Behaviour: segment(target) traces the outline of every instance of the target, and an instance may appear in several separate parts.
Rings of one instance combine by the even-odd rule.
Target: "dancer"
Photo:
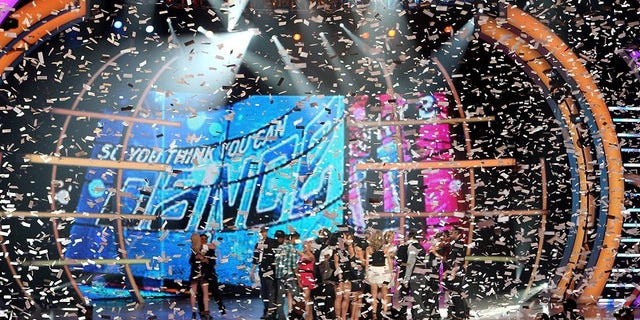
[[[389,318],[389,286],[392,280],[393,276],[391,269],[393,263],[389,254],[385,251],[384,244],[383,234],[381,230],[375,230],[371,233],[370,244],[366,251],[366,268],[367,272],[366,276],[371,288],[371,293],[372,297],[371,304],[371,310],[373,315],[372,320],[378,320],[378,299],[382,304],[382,317]],[[380,293],[380,299],[378,296]]]
[[[351,282],[351,320],[355,320],[360,319],[362,304],[363,306],[362,300],[364,292],[365,280],[365,257],[366,243],[363,238],[351,236],[352,240],[348,246],[348,250],[353,278]]]
[[[408,249],[412,232],[410,232],[403,238],[403,242],[398,245],[395,258],[397,267],[396,270],[397,274],[396,275],[397,282],[395,287],[398,297],[399,308],[397,318],[399,320],[407,320],[407,313],[409,292],[409,285],[407,281],[404,281],[407,269],[408,255]]]
[[[209,299],[208,282],[205,275],[206,265],[208,263],[208,259],[204,255],[202,251],[204,247],[199,234],[193,233],[191,236],[191,255],[189,259],[189,263],[191,266],[190,277],[189,275],[190,283],[190,299],[192,310],[192,319],[196,319],[196,315],[198,312],[196,300],[197,298],[198,286],[200,286],[202,291],[202,298],[203,310],[200,310],[201,319],[212,319],[209,313]]]
[[[315,258],[313,248],[314,239],[308,239],[303,242],[303,249],[300,255],[300,259],[298,263],[299,277],[299,286],[303,291],[305,303],[305,320],[313,320],[313,301],[311,295],[312,290],[316,289],[316,279],[314,273]]]
[[[216,247],[217,249],[216,243],[208,243],[208,236],[205,234],[201,234],[200,236],[203,247],[202,251],[208,262],[204,266],[204,276],[209,285],[209,290],[217,304],[219,311],[222,315],[226,314],[226,309],[224,305],[221,292],[219,286],[218,277],[215,268],[217,260]],[[199,307],[200,311],[205,309],[202,303],[205,301],[202,299],[198,299]],[[203,294],[200,288],[197,293]]]
[[[412,319],[419,319],[430,318],[434,315],[433,310],[433,304],[429,304],[429,308],[426,300],[433,297],[428,292],[431,288],[427,286],[427,282],[431,273],[429,268],[430,266],[429,256],[420,242],[422,236],[413,231],[409,233],[407,243],[407,262],[406,271],[402,280],[404,283],[408,284],[409,291],[413,301],[411,308]]]
[[[331,320],[335,320],[334,297],[335,296],[333,275],[335,271],[332,266],[333,248],[332,244],[334,235],[326,228],[321,228],[318,232],[318,236],[314,244],[314,253],[315,261],[314,272],[316,280],[316,287],[312,292],[312,298],[314,301],[314,310],[315,314],[314,319]]]
[[[562,306],[562,312],[558,313],[551,316],[550,319],[555,320],[584,320],[585,318],[578,313],[578,306],[576,300],[572,298],[568,298],[563,301]]]
[[[293,245],[291,241],[292,237],[285,234],[281,229],[276,232],[276,238],[280,244],[276,250],[275,259],[275,275],[278,285],[276,300],[277,312],[277,320],[283,320],[288,319],[293,303],[293,297],[297,297],[299,290],[297,286],[298,278],[298,264],[299,256],[298,252]],[[286,307],[285,300],[287,301]]]
[[[397,271],[398,267],[396,263],[396,259],[398,248],[396,241],[396,231],[389,229],[384,231],[383,239],[384,237],[384,250],[387,256],[389,256],[391,264],[387,266],[391,275],[391,280],[388,285],[389,291],[387,294],[386,300],[389,305],[388,315],[397,318],[398,310],[400,308],[399,303],[400,299],[396,294],[400,293],[390,289],[394,288],[398,280],[397,277]]]
[[[351,281],[353,278],[351,267],[351,263],[349,255],[349,246],[353,246],[353,239],[352,234],[348,231],[341,231],[333,255],[333,261],[337,279],[335,290],[335,296],[334,307],[336,311],[336,319],[341,320],[346,319],[349,305],[351,290]]]
[[[276,308],[275,305],[277,286],[274,274],[274,251],[278,244],[276,240],[267,236],[267,228],[263,226],[260,230],[259,235],[259,239],[255,246],[253,254],[252,267],[250,273],[250,279],[253,283],[257,267],[260,281],[260,297],[262,298],[264,307],[263,310],[263,314],[260,319],[266,319],[269,313],[275,313]]]

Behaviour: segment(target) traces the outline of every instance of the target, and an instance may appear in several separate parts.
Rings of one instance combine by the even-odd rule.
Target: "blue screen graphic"
[[[248,275],[253,247],[257,239],[255,228],[263,225],[289,232],[295,230],[304,238],[312,237],[319,227],[340,224],[343,218],[344,130],[344,102],[341,96],[306,97],[296,96],[252,96],[238,103],[217,109],[208,107],[206,102],[209,97],[203,94],[173,93],[168,100],[165,92],[153,92],[146,97],[144,107],[133,114],[145,122],[103,121],[99,124],[91,158],[139,165],[135,169],[101,168],[87,168],[76,208],[76,212],[133,214],[156,218],[149,220],[125,219],[122,223],[127,258],[148,259],[148,263],[130,265],[134,276],[161,285],[162,280],[187,281],[189,273],[189,239],[192,232],[209,232],[218,244],[219,261],[217,270],[220,282],[250,285]],[[99,259],[117,259],[122,257],[115,222],[107,219],[75,219],[64,256],[71,259],[91,259],[97,262],[83,266],[79,271],[122,275],[122,265],[99,264]],[[149,170],[148,165],[166,165],[166,170]]]

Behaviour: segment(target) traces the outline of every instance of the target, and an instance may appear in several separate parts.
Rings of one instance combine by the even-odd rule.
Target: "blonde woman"
[[[391,268],[393,264],[392,258],[385,249],[384,244],[384,237],[381,230],[373,230],[370,236],[370,245],[366,250],[366,281],[370,284],[372,297],[371,304],[373,315],[372,320],[378,320],[377,314],[378,300],[382,302],[382,316],[389,319],[389,290],[393,275]]]
[[[384,242],[383,249],[386,255],[390,257],[390,262],[387,266],[388,270],[391,274],[391,280],[388,286],[390,288],[395,288],[397,281],[396,277],[397,275],[397,270],[396,259],[398,247],[396,240],[396,232],[390,229],[384,230],[383,236]],[[393,307],[397,307],[396,302],[400,300],[398,296],[394,297],[394,293],[398,294],[397,290],[393,290],[396,292],[389,292],[387,298],[388,303]]]
[[[303,250],[300,254],[300,259],[298,262],[298,266],[299,286],[303,291],[305,303],[305,320],[313,320],[313,301],[311,295],[312,290],[316,289],[316,280],[314,272],[315,259],[313,246],[314,244],[314,239],[308,239],[303,242]]]
[[[194,232],[191,236],[191,255],[189,259],[189,264],[191,265],[191,269],[189,278],[190,282],[190,299],[192,310],[192,319],[196,319],[197,307],[197,297],[198,285],[200,285],[202,290],[202,295],[204,310],[200,310],[201,319],[212,319],[209,310],[209,296],[207,276],[205,273],[206,268],[205,266],[208,262],[208,260],[203,253],[203,244],[199,234]]]

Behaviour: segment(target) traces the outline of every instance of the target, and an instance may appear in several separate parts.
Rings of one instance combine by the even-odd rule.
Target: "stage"
[[[177,296],[173,298],[162,298],[150,299],[143,305],[138,305],[129,300],[103,300],[94,302],[93,319],[143,319],[147,320],[156,319],[191,319],[190,304],[188,296]],[[508,301],[501,302],[496,298],[491,301],[475,301],[471,303],[472,307],[471,319],[489,319],[496,320],[533,319],[537,312],[545,312],[549,314],[556,314],[559,306],[549,303],[542,303],[536,299],[523,303]],[[224,301],[227,308],[227,315],[220,315],[214,303],[211,303],[211,307],[213,319],[243,319],[250,320],[259,319],[262,314],[262,306],[260,298],[253,296],[235,298],[227,296]],[[596,304],[579,306],[581,314],[587,319],[615,319],[612,314],[622,303],[621,300],[614,302],[605,302]],[[81,319],[75,312],[62,310],[51,310],[41,318],[58,319]],[[446,305],[442,302],[440,312],[442,319],[446,319]],[[640,318],[640,315],[636,314],[636,319]]]
[[[230,287],[255,288],[256,265],[264,259],[264,240],[282,233],[299,237],[298,251],[306,240],[314,240],[316,263],[327,245],[345,254],[345,243],[358,243],[364,254],[348,253],[357,262],[349,267],[360,272],[374,233],[383,233],[389,269],[409,263],[395,252],[414,233],[424,249],[436,248],[441,281],[446,270],[463,270],[474,319],[530,319],[538,312],[556,313],[556,307],[530,299],[538,290],[548,289],[548,300],[576,299],[587,319],[610,319],[623,299],[640,300],[640,1],[589,1],[503,0],[357,1],[327,0],[217,1],[0,0],[0,71],[0,134],[0,317],[73,319],[83,318],[66,305],[90,305],[86,319],[191,319],[187,289],[200,263],[214,269],[227,297],[228,319],[260,319],[262,304],[252,289],[230,292]],[[259,272],[275,268],[275,262],[264,263]],[[211,252],[210,259],[190,259]],[[446,261],[452,251],[459,261]],[[602,298],[616,303],[595,304]]]

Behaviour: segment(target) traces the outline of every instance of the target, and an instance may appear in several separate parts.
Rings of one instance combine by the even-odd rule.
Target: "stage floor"
[[[191,319],[190,303],[188,297],[180,297],[148,299],[144,305],[140,306],[130,300],[100,300],[94,301],[93,319],[143,319],[147,320],[158,319]],[[556,306],[547,303],[543,304],[537,301],[533,301],[526,304],[501,303],[494,300],[485,302],[477,301],[472,302],[472,319],[514,320],[519,319],[533,319],[535,314],[542,311],[552,314],[558,311]],[[217,314],[217,309],[215,303],[211,303],[212,314],[214,319],[245,319],[250,320],[259,319],[262,314],[262,304],[260,299],[256,297],[231,298],[227,297],[224,301],[228,311],[226,315]],[[615,319],[612,315],[616,308],[620,306],[621,302],[613,303],[588,305],[580,307],[583,316],[587,319]],[[78,319],[77,315],[59,310],[50,312],[45,318],[56,319]],[[441,313],[444,320],[446,315],[446,309],[442,308]],[[636,315],[636,319],[640,319],[640,315]]]

